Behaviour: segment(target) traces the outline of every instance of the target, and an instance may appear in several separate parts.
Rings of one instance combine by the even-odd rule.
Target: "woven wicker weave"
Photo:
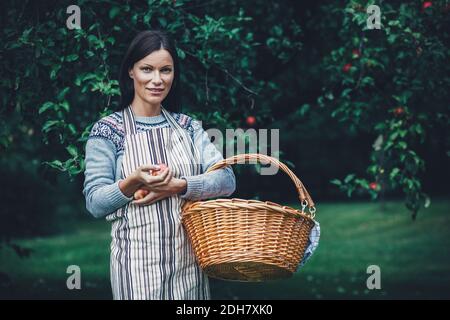
[[[303,184],[288,167],[274,158],[260,154],[242,154],[219,161],[206,171],[210,172],[237,163],[249,163],[274,164],[287,173],[296,186],[302,206],[302,211],[268,201],[264,202],[256,200],[230,199],[221,199],[192,202],[186,202],[182,209],[182,221],[191,240],[195,253],[200,265],[209,276],[225,280],[244,281],[256,282],[290,277],[296,270],[303,256],[308,244],[310,231],[314,225],[314,218],[315,208],[314,203]],[[304,212],[305,206],[309,206],[309,214]]]

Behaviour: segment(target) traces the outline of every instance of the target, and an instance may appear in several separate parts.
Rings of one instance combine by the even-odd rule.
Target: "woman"
[[[129,46],[122,63],[120,73],[121,106],[119,111],[101,119],[93,127],[86,145],[86,164],[84,190],[87,210],[95,217],[103,217],[112,222],[111,263],[110,262],[113,299],[206,299],[210,297],[208,279],[197,263],[190,243],[181,223],[181,207],[186,199],[195,200],[231,195],[235,189],[235,175],[230,167],[204,174],[207,168],[223,158],[199,123],[186,115],[174,112],[179,108],[180,71],[175,47],[165,33],[158,31],[145,31],[138,34]],[[133,199],[134,193],[141,188],[149,190],[149,194],[140,200]],[[169,168],[162,169],[156,164],[166,164]]]

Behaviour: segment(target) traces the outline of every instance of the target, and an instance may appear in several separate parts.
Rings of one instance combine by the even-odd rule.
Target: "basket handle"
[[[251,160],[257,161],[262,164],[267,164],[271,163],[277,166],[289,176],[294,183],[296,187],[303,210],[307,205],[311,214],[313,214],[316,210],[314,203],[311,197],[301,181],[288,167],[277,159],[276,158],[261,154],[240,154],[222,160],[209,167],[206,172],[207,173],[212,171],[221,169],[232,164],[245,163]]]

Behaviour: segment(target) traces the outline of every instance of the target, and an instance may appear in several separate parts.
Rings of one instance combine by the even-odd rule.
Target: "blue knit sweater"
[[[121,167],[124,149],[124,135],[122,113],[116,112],[101,119],[94,124],[87,142],[85,152],[85,177],[83,193],[85,197],[87,210],[96,218],[104,217],[130,202],[132,198],[125,196],[119,188],[119,181],[124,178],[121,174]],[[181,177],[187,181],[187,191],[180,196],[185,199],[197,200],[230,195],[234,192],[236,185],[235,177],[232,168],[228,167],[208,173],[206,177],[204,173],[211,165],[223,159],[222,155],[210,141],[208,134],[204,131],[199,122],[186,115],[179,113],[171,113],[177,122],[189,133],[200,153],[202,168],[202,175]],[[159,127],[170,127],[163,114],[152,117],[135,117],[137,131],[139,132]]]

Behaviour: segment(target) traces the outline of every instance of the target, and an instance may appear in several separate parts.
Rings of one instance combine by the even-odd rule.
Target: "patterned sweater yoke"
[[[90,132],[89,139],[94,138],[106,139],[113,143],[117,152],[123,151],[124,135],[124,129],[122,116],[122,112],[117,111],[105,117],[104,117],[95,123]],[[187,130],[192,139],[196,127],[193,120],[190,116],[180,113],[169,112],[183,129]],[[168,121],[163,118],[161,121],[153,123],[146,123],[136,120],[136,128],[139,133],[156,127],[168,127],[169,125]]]

